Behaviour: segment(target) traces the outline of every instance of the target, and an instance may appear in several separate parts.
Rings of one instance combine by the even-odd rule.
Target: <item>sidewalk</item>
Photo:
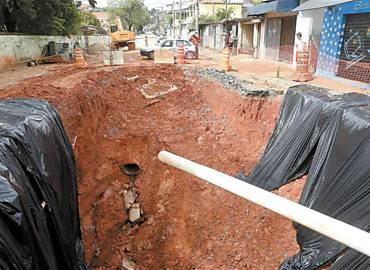
[[[253,59],[248,55],[239,55],[231,57],[233,71],[231,72],[238,74],[240,78],[259,82],[266,86],[274,87],[278,87],[278,90],[282,90],[285,91],[288,87],[300,84],[300,83],[292,81],[292,75],[294,71],[293,67],[286,63],[261,59]],[[368,93],[368,91],[362,88],[349,85],[342,82],[320,76],[314,75],[314,80],[307,83],[314,86],[326,88],[335,92],[353,92]],[[201,58],[207,57],[212,59],[212,61],[207,61],[208,65],[219,62],[221,58],[221,53],[208,49],[203,48],[200,52]]]

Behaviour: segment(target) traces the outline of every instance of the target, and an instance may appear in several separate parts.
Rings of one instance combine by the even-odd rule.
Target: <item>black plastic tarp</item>
[[[51,269],[55,270],[60,269],[86,269],[83,256],[83,248],[80,233],[76,185],[75,161],[72,148],[67,137],[58,114],[46,101],[19,99],[0,101],[0,269],[32,269],[36,270]]]
[[[238,175],[240,179],[269,190],[275,189],[303,175],[308,175],[299,203],[364,230],[370,230],[370,99],[367,95],[351,93],[339,96],[332,96],[322,89],[305,86],[298,86],[288,90],[284,99],[276,126],[264,153],[259,162],[248,177],[242,174]],[[285,261],[280,268],[286,270],[300,269],[305,270],[315,269],[328,262],[332,262],[339,258],[330,268],[336,270],[369,269],[369,258],[342,245],[337,242],[298,224],[294,224],[297,231],[297,241],[301,249],[299,253]]]

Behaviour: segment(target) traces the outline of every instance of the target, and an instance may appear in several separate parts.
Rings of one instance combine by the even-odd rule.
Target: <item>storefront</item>
[[[296,24],[296,12],[290,12],[299,5],[299,0],[278,0],[253,6],[249,5],[245,14],[247,18],[253,16],[263,17],[253,27],[253,35],[248,34],[251,30],[250,26],[244,26],[247,47],[251,42],[249,41],[253,40],[253,45],[256,50],[256,44],[258,47],[258,57],[278,61],[282,61],[290,63],[293,63],[295,30]],[[259,34],[257,38],[253,37],[255,33]]]
[[[326,8],[324,15],[323,29],[321,35],[320,55],[318,63],[317,74],[329,77],[339,77],[368,84],[370,84],[370,1],[366,0],[359,0],[338,5]]]
[[[265,58],[273,60],[286,62],[289,63],[293,63],[294,45],[295,38],[296,18],[295,14],[286,13],[284,16],[280,15],[277,18],[275,14],[268,14],[266,29],[266,49]]]

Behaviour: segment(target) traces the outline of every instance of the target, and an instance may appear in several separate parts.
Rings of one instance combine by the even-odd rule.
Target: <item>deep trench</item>
[[[35,79],[30,87],[12,87],[4,96],[27,96],[47,99],[57,107],[74,148],[77,163],[80,218],[86,261],[90,269],[119,269],[124,258],[134,261],[140,269],[276,269],[281,262],[299,250],[295,240],[295,233],[290,221],[166,165],[157,160],[159,150],[167,150],[231,175],[243,170],[247,172],[256,164],[267,142],[275,123],[282,97],[263,97],[243,96],[210,81],[197,79],[194,75],[184,75],[183,70],[170,66],[133,66],[110,71],[92,71],[79,83],[67,89],[44,84],[47,79]],[[123,199],[123,191],[129,187],[129,177],[122,172],[121,165],[134,162],[141,168],[134,185],[144,215],[140,222],[129,222]],[[155,103],[145,98],[139,91],[141,85],[152,83],[151,94],[176,85],[177,90],[157,98]],[[298,181],[277,192],[293,200],[298,200],[302,184]],[[126,79],[137,75],[139,79],[132,81]]]

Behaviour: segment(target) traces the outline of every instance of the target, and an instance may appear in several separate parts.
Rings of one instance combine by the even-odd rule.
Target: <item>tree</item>
[[[122,22],[126,28],[130,31],[136,30],[137,31],[141,31],[144,26],[150,22],[150,17],[148,9],[145,5],[143,0],[118,0],[113,3],[113,5],[110,10],[111,17],[119,16]]]
[[[166,24],[168,24],[172,29],[173,25],[173,16],[171,15],[167,15],[165,18],[165,20]]]
[[[100,22],[96,16],[90,12],[86,11],[80,11],[79,13],[80,21],[80,25],[83,26],[96,26],[94,27],[99,28],[101,27]]]
[[[7,32],[17,32],[33,34],[62,35],[69,35],[78,31],[79,21],[78,11],[74,0],[45,0],[41,1],[37,0],[0,0],[0,30]],[[95,0],[90,0],[90,4],[95,5]]]
[[[218,9],[216,13],[216,18],[220,21],[221,21],[227,18],[230,18],[234,11],[233,8],[228,8],[226,12],[226,9]]]
[[[213,23],[219,21],[219,19],[214,15],[201,15],[199,18],[199,22],[200,24],[204,24]]]

